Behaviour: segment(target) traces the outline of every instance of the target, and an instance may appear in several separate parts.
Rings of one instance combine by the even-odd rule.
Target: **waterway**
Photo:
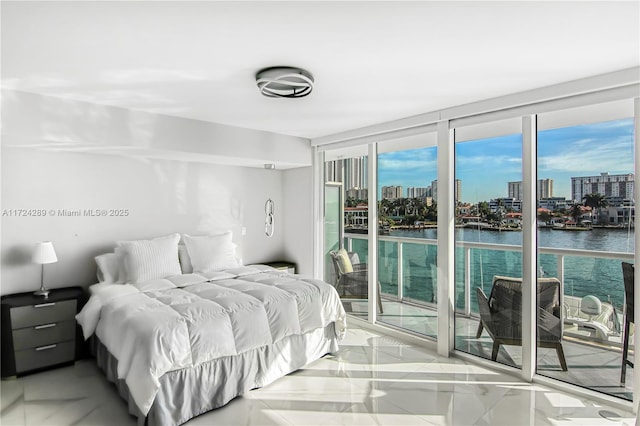
[[[580,297],[594,295],[603,301],[611,301],[620,310],[624,302],[624,288],[620,260],[565,256],[564,281],[565,294]],[[561,231],[549,229],[538,229],[538,247],[590,250],[609,252],[634,253],[634,230],[596,228],[591,231]],[[429,302],[436,302],[437,250],[435,245],[403,243],[403,297]],[[520,252],[498,250],[472,249],[470,267],[472,311],[477,311],[475,288],[480,287],[489,293],[494,275],[522,277],[522,260]],[[380,241],[379,274],[383,293],[398,294],[397,263],[397,243]],[[458,228],[455,235],[457,241],[462,241],[521,246],[523,233],[517,231],[503,232]],[[461,309],[464,305],[464,249],[456,248],[456,306]],[[558,276],[557,256],[540,254],[538,259],[540,276]],[[397,230],[391,232],[391,236],[432,239],[438,238],[435,229]],[[364,249],[362,240],[357,246]]]

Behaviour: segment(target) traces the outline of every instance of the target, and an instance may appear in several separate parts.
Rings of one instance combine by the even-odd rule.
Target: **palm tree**
[[[490,214],[491,213],[488,202],[484,201],[478,203],[478,216],[482,219],[486,220],[486,219]]]
[[[582,204],[578,203],[572,205],[569,211],[570,216],[575,220],[576,224],[578,224],[580,220],[580,218],[583,212],[582,209]]]
[[[539,210],[538,213],[538,219],[539,221],[544,223],[545,224],[549,223],[553,217],[551,213],[545,210]]]
[[[388,216],[392,203],[389,199],[383,199],[379,201],[379,207],[380,215],[384,216]]]
[[[592,211],[596,212],[596,218],[598,217],[598,213],[599,209],[603,208],[608,206],[608,203],[606,199],[605,195],[598,193],[591,193],[593,194],[588,194],[583,197],[583,202],[585,206],[592,208]]]
[[[393,199],[392,207],[395,216],[405,216],[407,213],[407,209],[409,202],[410,201],[406,198],[398,198],[394,200]]]
[[[426,206],[424,214],[426,220],[431,221],[437,221],[437,203],[433,203],[429,206]]]

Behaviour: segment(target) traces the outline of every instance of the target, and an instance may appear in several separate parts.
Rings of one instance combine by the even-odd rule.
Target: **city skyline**
[[[571,178],[581,176],[596,176],[602,173],[619,174],[634,173],[633,154],[633,120],[629,118],[605,122],[538,131],[538,179],[554,179],[553,196],[571,198]],[[462,181],[462,201],[475,203],[508,196],[508,182],[522,181],[522,158],[521,135],[515,134],[456,144],[456,178]],[[381,196],[381,186],[402,186],[404,191],[408,187],[428,187],[437,177],[437,147],[428,147],[416,149],[378,154],[378,195]]]

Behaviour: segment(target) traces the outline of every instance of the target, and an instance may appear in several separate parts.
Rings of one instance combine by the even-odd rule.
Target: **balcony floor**
[[[628,366],[626,374],[626,386],[620,385],[621,361],[621,348],[607,346],[586,340],[566,336],[563,340],[563,347],[568,368],[566,372],[561,370],[555,349],[538,348],[538,374],[628,400],[632,400],[632,377],[634,369]],[[437,315],[435,310],[428,308],[382,298],[384,314],[378,314],[379,322],[415,332],[435,339],[437,334]],[[456,350],[490,359],[493,341],[485,331],[480,338],[475,338],[479,320],[456,315]],[[516,367],[521,365],[521,346],[501,346],[497,359],[497,362]],[[344,300],[345,309],[352,314],[359,316],[366,315],[366,301]],[[629,356],[634,356],[630,351]]]

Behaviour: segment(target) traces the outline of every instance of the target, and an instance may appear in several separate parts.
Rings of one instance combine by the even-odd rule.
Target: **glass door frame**
[[[338,205],[339,207],[337,229],[338,237],[338,249],[344,248],[344,191],[342,183],[338,182],[326,182],[324,186],[325,196],[324,195],[325,203],[323,214],[324,221],[323,224],[324,229],[323,248],[323,256],[325,260],[325,274],[323,275],[325,282],[327,279],[327,272],[328,267],[326,266],[328,262],[327,257],[329,254],[327,250],[326,231],[327,233],[326,218],[327,218],[326,203],[327,198],[326,196],[327,188],[338,189]],[[331,275],[335,277],[335,273]]]
[[[438,326],[437,352],[440,356],[459,354],[454,348],[454,298],[455,284],[454,273],[455,225],[454,190],[455,184],[454,161],[454,128],[467,124],[496,121],[505,118],[519,117],[522,121],[523,143],[523,186],[527,205],[523,217],[523,370],[511,369],[526,382],[541,382],[575,394],[584,393],[575,386],[536,375],[536,299],[534,283],[537,277],[536,191],[537,157],[537,114],[545,112],[624,99],[634,99],[634,113],[635,175],[640,169],[640,96],[640,83],[636,75],[638,68],[587,79],[553,87],[553,96],[549,97],[550,89],[545,88],[394,121],[311,141],[314,154],[314,186],[316,205],[314,211],[316,227],[315,247],[321,242],[322,224],[318,222],[319,209],[323,204],[321,190],[323,184],[323,151],[342,145],[368,145],[369,159],[369,186],[374,189],[377,181],[377,142],[396,138],[407,132],[417,133],[426,132],[425,128],[437,126],[438,168],[439,191],[438,196]],[[640,402],[640,373],[633,372],[633,402],[629,408],[637,413]],[[376,326],[376,294],[369,285],[369,325]],[[377,253],[377,227],[369,227],[369,253]],[[369,283],[377,283],[377,258],[372,256],[376,263],[369,268]],[[606,401],[626,405],[615,398],[586,391],[589,395]],[[369,191],[369,206],[377,206],[377,191]],[[371,209],[370,223],[377,223],[377,209]],[[640,201],[640,184],[634,186],[635,199]],[[634,235],[636,247],[640,247],[640,231]],[[634,263],[639,264],[640,256],[637,248],[634,255]],[[640,362],[640,350],[634,353],[634,363]],[[640,306],[640,292],[636,292],[634,302]],[[635,322],[640,321],[640,310],[635,310]],[[635,276],[635,286],[640,288],[640,276]],[[316,264],[322,262],[316,249]],[[322,266],[314,272],[319,278]],[[475,359],[479,363],[483,364],[482,359]]]

